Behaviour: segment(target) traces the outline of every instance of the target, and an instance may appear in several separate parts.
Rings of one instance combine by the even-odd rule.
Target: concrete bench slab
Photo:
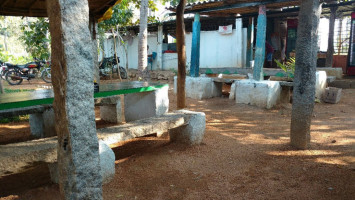
[[[121,125],[114,126],[97,130],[98,138],[104,142],[108,146],[115,143],[129,140],[138,137],[149,135],[160,132],[169,132],[174,141],[193,145],[194,144],[200,144],[204,135],[205,129],[205,114],[203,113],[183,110],[161,115],[163,116],[149,118],[135,121]],[[57,160],[57,137],[52,137],[6,145],[0,145],[0,177],[12,174],[20,173],[40,163],[54,164]]]

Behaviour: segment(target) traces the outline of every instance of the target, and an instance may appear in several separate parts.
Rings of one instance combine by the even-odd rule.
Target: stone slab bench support
[[[281,91],[281,89],[280,85],[278,81],[262,81],[246,80],[242,80],[240,81],[236,81],[236,86],[235,95],[236,103],[241,103],[250,105],[254,105],[260,107],[269,109],[276,105],[279,100]]]
[[[186,77],[185,87],[186,97],[187,97],[200,100],[203,99],[215,97],[220,97],[222,94],[222,89],[223,83],[221,82],[215,82],[213,78],[207,77],[188,77],[190,76]],[[177,78],[175,75],[174,80],[174,92],[176,95],[177,91]]]
[[[106,144],[102,141],[99,141],[99,145],[100,165],[100,172],[103,180],[103,184],[107,184],[108,183],[114,178],[115,172],[115,155],[112,149]],[[49,169],[52,182],[58,184],[58,163],[57,162],[48,164]]]
[[[186,125],[175,128],[169,130],[170,140],[173,142],[178,142],[190,145],[194,145],[201,144],[202,141],[204,136],[205,131],[206,123],[205,113],[201,112],[195,112],[184,110],[179,110],[181,111],[177,111],[177,113],[182,113],[186,115],[189,115],[190,117]]]
[[[124,109],[125,121],[128,122],[132,121],[151,117],[160,116],[168,112],[169,106],[168,90],[168,86],[163,87],[150,92],[144,92],[128,94],[125,94],[124,99]]]
[[[30,114],[29,119],[31,134],[33,136],[36,138],[40,138],[56,136],[55,125],[54,112],[52,108],[42,112]]]
[[[105,121],[107,121],[113,123],[120,123],[124,120],[122,120],[122,116],[121,97],[119,96],[114,96],[112,97],[108,97],[97,99],[95,99],[95,104],[96,106],[100,106],[100,118]]]

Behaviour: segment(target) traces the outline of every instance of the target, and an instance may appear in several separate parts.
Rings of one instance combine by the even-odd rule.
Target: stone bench
[[[112,150],[108,151],[108,146],[120,142],[129,140],[135,138],[153,134],[160,134],[165,132],[169,133],[171,141],[192,145],[201,144],[205,130],[205,114],[201,112],[193,112],[185,110],[181,110],[170,113],[167,113],[158,117],[147,118],[130,122],[125,124],[103,128],[97,130],[98,137],[100,141],[100,160],[106,162],[101,164],[103,169],[107,171],[102,171],[105,183],[114,173],[114,161],[115,161]],[[50,137],[41,139],[18,143],[4,145],[0,145],[0,177],[23,172],[41,163],[45,163],[49,164],[52,178],[53,181],[56,181],[56,176],[57,148],[57,137]],[[111,166],[108,170],[107,166]]]
[[[125,121],[127,122],[150,117],[159,116],[168,112],[169,104],[168,91],[168,87],[163,87],[153,91],[125,94],[124,95],[124,108],[125,112],[122,112],[121,103],[122,101],[120,95],[97,98],[94,99],[95,106],[100,106],[100,119],[113,123],[123,123],[123,114],[125,117]],[[31,134],[36,138],[42,138],[56,136],[54,125],[55,124],[54,113],[51,103],[46,105],[40,105],[21,108],[17,108],[4,110],[0,110],[0,118],[5,117],[10,117],[29,114],[30,115],[29,119]]]

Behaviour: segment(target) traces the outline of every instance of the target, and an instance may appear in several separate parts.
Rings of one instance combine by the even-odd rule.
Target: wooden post
[[[191,57],[190,76],[193,77],[199,77],[199,68],[200,62],[199,64],[200,58],[200,31],[201,27],[200,20],[200,15],[199,13],[195,13],[193,25],[192,42],[191,53]]]
[[[188,0],[180,0],[176,10],[176,35],[177,45],[178,63],[178,67],[177,88],[177,107],[178,109],[182,109],[186,107],[185,89],[186,73],[186,56],[185,35],[184,13],[186,2]]]
[[[321,11],[321,7],[319,1],[309,0],[303,0],[300,6],[299,19],[296,46],[296,53],[295,74],[294,81],[293,98],[291,122],[291,134],[290,132],[291,145],[298,149],[307,149],[310,142],[310,129],[315,99],[316,71],[317,54],[318,46],[318,27]]]
[[[94,61],[93,59],[94,65],[94,79],[96,82],[96,83],[100,84],[99,66],[98,57],[98,48],[97,31],[97,24],[95,19],[92,15],[90,18],[90,22],[89,27],[92,39],[93,49],[93,55]]]
[[[52,70],[54,97],[53,107],[55,114],[55,128],[58,135],[58,164],[59,184],[60,190],[65,199],[102,199],[102,178],[100,172],[99,145],[96,131],[93,94],[94,94],[94,78],[93,74],[94,66],[92,41],[89,29],[89,6],[87,0],[52,0],[47,2],[47,12],[49,16],[50,24],[50,31],[52,39]]]
[[[331,7],[330,9],[331,11],[329,21],[329,26],[328,43],[328,47],[326,56],[326,60],[325,67],[332,67],[333,63],[334,47],[334,29],[336,17],[336,15],[338,7]]]
[[[253,46],[254,38],[254,18],[250,16],[249,21],[247,36],[247,54],[246,63],[246,67],[249,68],[251,67],[250,62],[250,61],[254,60]]]
[[[263,68],[265,56],[265,50],[266,30],[267,21],[266,18],[266,7],[265,5],[261,5],[260,7],[259,5],[259,13],[257,23],[256,48],[255,53],[255,62],[254,66],[253,75],[254,80],[259,81],[263,80]]]
[[[164,26],[160,25],[158,27],[157,45],[157,69],[163,70],[161,69],[163,69],[162,62],[163,40],[163,27]]]

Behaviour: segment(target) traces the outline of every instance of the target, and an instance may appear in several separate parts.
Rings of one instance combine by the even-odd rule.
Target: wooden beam
[[[9,1],[9,0],[5,0],[1,5],[2,9]]]
[[[109,1],[105,3],[93,12],[95,13],[100,12],[103,8],[108,6],[109,8],[111,4],[113,5],[114,4],[116,0],[112,0],[110,1]]]
[[[278,3],[293,2],[298,2],[294,0],[266,0],[266,1],[248,2],[243,3],[239,3],[227,5],[216,7],[206,8],[193,10],[189,10],[185,11],[185,14],[192,13],[205,13],[207,12],[227,10],[239,8],[253,7],[262,5],[266,5],[274,3]],[[175,13],[171,13],[170,15],[175,15]]]

